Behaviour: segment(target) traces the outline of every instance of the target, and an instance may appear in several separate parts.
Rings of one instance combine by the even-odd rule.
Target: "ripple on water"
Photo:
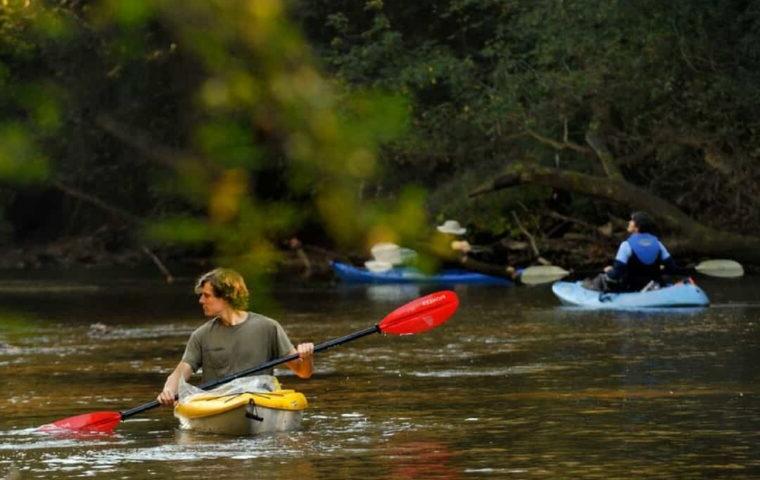
[[[461,311],[454,320],[430,333],[402,338],[375,336],[319,355],[315,377],[305,384],[288,372],[284,383],[307,394],[310,404],[302,431],[269,437],[233,438],[174,431],[174,421],[167,411],[127,420],[112,437],[81,439],[40,436],[31,429],[9,430],[92,409],[130,405],[153,397],[153,388],[177,362],[188,333],[201,322],[190,322],[174,311],[152,324],[152,303],[137,311],[129,298],[122,307],[137,321],[110,324],[123,317],[112,296],[103,297],[100,312],[115,312],[121,316],[107,318],[79,306],[95,298],[79,296],[70,324],[23,324],[30,329],[3,333],[2,340],[13,352],[0,352],[0,363],[8,382],[0,409],[0,478],[15,464],[23,478],[143,478],[178,477],[243,479],[250,478],[497,478],[700,478],[724,475],[751,477],[737,467],[760,468],[757,446],[760,429],[756,365],[760,362],[757,311],[717,306],[695,315],[574,312],[553,307],[515,308],[512,301],[533,295],[533,303],[544,305],[549,297],[535,289],[514,289],[514,297],[477,290],[462,294]],[[356,309],[356,295],[314,295],[305,300],[298,293],[277,317],[296,339],[339,337],[386,313],[386,305]],[[107,323],[90,336],[88,326],[102,320]],[[42,315],[60,319],[61,313],[50,309]]]
[[[257,458],[272,455],[275,451],[279,456],[290,457],[296,456],[300,453],[299,442],[304,436],[303,432],[296,432],[284,433],[254,437],[230,437],[211,435],[200,435],[190,431],[178,431],[173,443],[147,448],[126,449],[115,452],[117,459],[132,461],[159,460],[163,461],[187,458],[200,459],[207,459],[233,457]]]
[[[148,327],[142,327],[136,328],[132,326],[126,327],[113,327],[97,335],[98,339],[150,339],[179,336],[186,337],[198,326],[188,325],[170,325],[160,325]]]
[[[304,450],[301,440],[303,433],[268,435],[257,437],[230,437],[196,434],[178,431],[176,436],[168,435],[166,431],[157,432],[153,439],[165,439],[166,444],[128,447],[132,444],[144,443],[145,439],[132,439],[114,435],[99,439],[59,438],[38,434],[32,429],[0,432],[0,459],[7,456],[2,451],[12,453],[11,462],[30,458],[29,453],[35,453],[37,465],[44,465],[44,470],[34,469],[33,473],[44,474],[51,477],[58,473],[76,472],[80,476],[91,476],[117,470],[134,471],[128,464],[190,462],[219,459],[245,459],[268,458],[275,455],[279,458],[295,458],[303,454]],[[11,441],[3,441],[3,437],[14,437],[19,437]]]
[[[36,428],[27,428],[0,432],[0,451],[9,451],[13,452],[39,450],[44,451],[60,449],[107,446],[131,443],[128,439],[117,435],[91,433],[87,434],[62,431],[54,433],[40,431]]]
[[[432,370],[407,372],[408,375],[419,377],[450,378],[451,377],[489,377],[517,375],[523,375],[562,370],[569,368],[564,366],[552,366],[541,364],[535,364],[531,365],[520,365],[497,368],[472,368],[472,367],[432,371]]]
[[[95,348],[91,346],[61,346],[43,347],[36,346],[32,347],[15,347],[12,349],[4,350],[0,350],[0,356],[5,355],[13,355],[17,360],[26,356],[49,355],[60,356],[66,356],[81,353],[82,350],[92,350]]]

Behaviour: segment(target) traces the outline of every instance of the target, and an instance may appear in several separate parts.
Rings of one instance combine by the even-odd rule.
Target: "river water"
[[[420,335],[401,337],[372,335],[318,354],[314,378],[304,382],[283,370],[276,371],[284,386],[304,392],[310,403],[300,431],[247,438],[202,434],[179,430],[170,409],[155,409],[121,422],[113,435],[81,437],[40,434],[35,427],[64,417],[101,410],[123,410],[151,401],[180,357],[189,333],[203,321],[188,277],[169,287],[150,277],[141,278],[104,272],[60,277],[39,275],[27,278],[5,275],[0,284],[0,478],[80,478],[127,479],[178,478],[374,479],[563,478],[760,478],[760,279],[701,281],[714,303],[706,309],[644,312],[592,312],[559,306],[548,287],[456,287],[461,303],[458,313],[443,326]],[[401,304],[436,289],[429,287],[350,287],[337,284],[289,284],[272,286],[272,302],[258,302],[262,312],[279,319],[294,341],[326,341],[373,325]]]

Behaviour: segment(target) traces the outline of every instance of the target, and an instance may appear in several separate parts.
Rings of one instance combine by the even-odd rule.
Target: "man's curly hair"
[[[194,290],[196,294],[200,294],[205,283],[209,283],[212,287],[214,295],[225,300],[236,310],[244,310],[248,307],[249,299],[249,292],[243,278],[237,271],[226,268],[217,268],[200,276],[196,283]]]

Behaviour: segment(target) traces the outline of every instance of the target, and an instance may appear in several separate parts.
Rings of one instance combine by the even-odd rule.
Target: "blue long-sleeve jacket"
[[[648,233],[637,233],[632,235],[621,244],[616,255],[612,271],[606,273],[610,280],[622,284],[628,284],[630,289],[640,289],[652,280],[660,281],[662,272],[661,266],[664,266],[667,273],[677,273],[678,267],[669,252],[656,236]]]

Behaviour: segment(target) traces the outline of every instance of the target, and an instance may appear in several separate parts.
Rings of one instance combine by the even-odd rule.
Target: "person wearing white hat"
[[[437,226],[436,230],[452,238],[450,244],[451,249],[465,255],[471,252],[472,248],[468,241],[464,239],[455,239],[451,237],[459,237],[463,235],[467,232],[466,228],[461,226],[457,220],[448,219],[442,224]]]
[[[476,270],[482,273],[490,273],[500,275],[506,275],[516,280],[517,276],[515,268],[505,263],[506,259],[506,249],[498,242],[491,246],[473,246],[465,239],[461,237],[467,233],[467,228],[461,226],[457,220],[450,219],[435,227],[437,231],[445,235],[447,243],[451,250],[456,253],[456,260],[448,263],[450,267],[460,267],[472,268],[474,263],[478,264]]]
[[[375,261],[393,264],[401,264],[401,249],[396,243],[384,242],[382,243],[378,243],[372,246],[370,251]]]

